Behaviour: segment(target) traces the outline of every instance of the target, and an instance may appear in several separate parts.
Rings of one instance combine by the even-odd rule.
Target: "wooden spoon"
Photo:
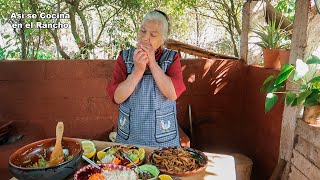
[[[63,162],[64,162],[64,156],[62,148],[62,144],[61,143],[64,130],[64,126],[63,122],[58,122],[56,128],[56,142],[52,153],[50,157],[49,165],[52,166],[59,164]]]

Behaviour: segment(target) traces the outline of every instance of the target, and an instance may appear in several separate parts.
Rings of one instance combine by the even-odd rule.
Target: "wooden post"
[[[296,3],[296,9],[295,18],[293,26],[294,29],[292,37],[291,49],[290,58],[289,62],[294,64],[297,58],[302,59],[304,59],[304,53],[307,46],[307,38],[308,18],[308,14],[310,5],[310,1],[302,0],[297,0]]]
[[[265,12],[264,8],[265,6],[265,2],[263,1],[248,1],[244,4],[243,8],[243,12],[242,27],[241,39],[240,50],[240,56],[248,65],[253,64],[259,64],[259,62],[261,58],[262,52],[260,47],[256,45],[253,44],[258,41],[260,40],[256,37],[256,34],[251,31],[254,27],[255,28],[256,24],[261,24],[261,25],[265,23]]]
[[[296,9],[295,18],[293,26],[293,31],[290,58],[289,62],[294,64],[297,58],[304,59],[304,55],[305,49],[307,45],[307,37],[308,17],[308,13],[310,5],[310,1],[302,0],[296,0]],[[295,107],[287,107],[287,105],[284,109],[283,117],[281,134],[280,143],[280,153],[279,158],[288,161],[282,177],[283,180],[287,180],[290,171],[291,163],[291,159],[293,151],[297,115],[299,112],[299,108]],[[287,89],[291,90],[296,89],[298,88],[287,83]]]
[[[234,157],[236,170],[236,180],[250,180],[251,176],[252,167],[253,163],[251,159],[246,156],[242,154],[236,153],[232,154],[230,154]]]
[[[250,29],[250,1],[246,1],[248,2],[245,2],[243,7],[242,14],[242,29],[240,37],[240,42],[241,40],[240,47],[240,58],[243,59],[246,64],[249,64],[247,63],[248,51],[248,42],[249,36],[248,36]]]

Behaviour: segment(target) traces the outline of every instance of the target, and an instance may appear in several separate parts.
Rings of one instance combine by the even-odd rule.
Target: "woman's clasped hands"
[[[138,41],[137,46],[134,52],[133,59],[135,67],[135,69],[139,72],[143,73],[146,70],[147,66],[154,65],[152,64],[156,63],[155,56],[155,52],[151,44],[143,42],[139,42]]]

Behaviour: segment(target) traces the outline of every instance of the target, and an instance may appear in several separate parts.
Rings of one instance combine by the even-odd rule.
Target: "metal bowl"
[[[52,180],[63,179],[67,177],[73,173],[77,168],[81,161],[81,157],[83,153],[81,143],[75,139],[69,138],[64,137],[62,141],[63,152],[65,156],[71,156],[71,158],[59,164],[54,166],[42,167],[30,167],[34,164],[40,160],[39,154],[43,156],[45,160],[49,161],[52,152],[55,144],[56,139],[54,138],[41,140],[27,145],[19,149],[10,156],[9,161],[9,169],[13,176],[19,179],[27,179],[25,180],[34,179],[41,179]]]

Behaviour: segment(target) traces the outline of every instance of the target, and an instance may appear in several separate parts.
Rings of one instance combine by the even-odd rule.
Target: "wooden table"
[[[182,177],[179,179],[186,180],[236,180],[235,162],[233,157],[229,155],[225,155],[212,153],[204,152],[208,157],[209,162],[207,168],[203,171],[202,172],[192,176],[184,177]],[[96,146],[97,151],[98,151],[105,148],[110,146],[117,145],[118,143],[99,141],[95,141],[96,140],[93,141]],[[157,148],[149,147],[143,147],[146,151],[146,156],[148,156],[152,151],[156,149]],[[79,139],[80,141],[83,139]]]
[[[235,163],[233,156],[227,155],[219,154],[204,152],[205,156],[206,154],[209,160],[207,168],[203,171],[197,174],[191,176],[183,177],[178,177],[182,180],[236,180],[236,176]],[[97,150],[98,151],[110,146],[117,145],[119,144],[117,143],[93,140]],[[157,148],[149,147],[143,147],[146,151],[146,156],[148,156],[152,151],[156,149]],[[84,140],[85,139],[81,139],[75,138],[80,141]],[[73,179],[73,175],[68,179]],[[13,180],[17,180],[14,178],[10,179]]]

